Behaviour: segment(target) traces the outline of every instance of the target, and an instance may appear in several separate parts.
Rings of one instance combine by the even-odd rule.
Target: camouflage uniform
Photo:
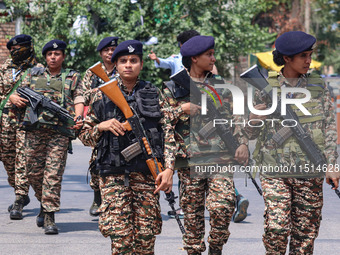
[[[265,172],[261,172],[261,181],[265,206],[264,218],[265,216],[263,241],[266,249],[266,254],[285,254],[289,234],[290,236],[290,249],[289,254],[312,254],[315,240],[318,234],[321,218],[321,211],[323,203],[323,196],[322,189],[323,179],[318,171],[314,172],[308,171],[305,164],[312,164],[298,144],[294,136],[289,137],[280,147],[270,138],[283,127],[279,122],[275,122],[273,128],[271,122],[266,122],[262,128],[246,127],[251,139],[258,138],[257,145],[253,156],[258,165],[294,166],[298,168],[295,172],[293,167],[290,172],[282,174]],[[300,76],[297,87],[307,88],[311,93],[312,99],[303,105],[311,112],[312,116],[304,116],[296,107],[292,107],[299,117],[299,121],[326,157],[328,164],[335,164],[337,156],[336,147],[336,131],[333,105],[329,92],[318,75],[309,74]],[[291,86],[282,73],[270,72],[268,81],[274,87]],[[257,91],[255,98],[255,104],[267,102],[267,98],[261,99]],[[305,95],[296,93],[296,99]]]
[[[155,187],[154,178],[150,175],[145,176],[143,173],[131,173],[129,177],[129,187],[124,186],[124,175],[108,176],[100,179],[100,186],[103,202],[100,208],[99,228],[102,234],[106,237],[110,236],[112,241],[112,254],[132,254],[133,250],[137,254],[154,254],[155,235],[161,234],[162,220],[160,212],[159,195],[153,194]]]
[[[100,180],[100,187],[102,202],[98,212],[100,212],[99,225],[102,234],[106,237],[110,236],[112,245],[112,254],[154,254],[155,235],[159,235],[161,231],[162,221],[160,213],[159,194],[154,195],[155,185],[155,181],[152,175],[138,172],[131,171],[128,177],[129,181],[129,186],[124,185],[125,174],[117,174],[101,175]],[[93,109],[93,104],[91,104],[82,130],[79,136],[84,145],[95,147],[102,135],[98,130],[97,126],[100,122]],[[93,103],[103,99],[102,92],[98,91],[93,98]],[[175,146],[169,142],[164,153],[172,158],[170,149]],[[119,86],[128,96],[129,94],[126,88],[119,79]],[[167,107],[164,100],[160,100],[161,111],[164,111]],[[170,130],[164,129],[165,137],[170,137],[174,140]],[[173,163],[168,160],[165,163],[164,168],[172,168]],[[138,81],[130,95],[134,93],[135,89],[140,81]],[[160,123],[166,123],[163,117]],[[135,170],[138,171],[138,165]]]
[[[40,113],[38,117],[39,121],[38,126],[29,125],[28,115],[26,110],[23,126],[26,130],[26,141],[25,141],[28,178],[35,192],[35,195],[42,205],[44,212],[55,212],[60,210],[60,197],[62,176],[65,168],[67,156],[67,150],[69,143],[74,131],[68,126],[67,127],[55,117],[47,122],[43,116],[45,112]],[[74,116],[74,104],[80,103],[84,103],[83,92],[84,90],[81,84],[80,76],[79,72],[71,71],[66,73],[64,84],[64,97],[66,98],[64,107],[70,112],[71,116]],[[55,76],[51,75],[48,68],[41,69],[37,75],[31,77],[31,88],[35,90],[39,81],[46,82],[46,79],[51,81],[51,86],[53,86],[53,82],[62,80],[62,73],[66,71],[62,69],[61,73]],[[51,100],[57,100],[56,96]]]
[[[17,114],[9,99],[4,107],[1,119],[0,149],[0,158],[3,163],[8,175],[8,183],[14,188],[17,195],[27,195],[29,190],[29,185],[25,170],[24,157],[24,153],[19,153],[24,150],[23,144],[23,140],[25,136],[25,131],[18,129],[18,123]],[[15,73],[19,70],[11,68],[11,59],[8,59],[1,68],[0,73],[0,101],[5,100],[15,84],[19,81],[24,74],[25,70],[22,71],[15,76],[15,80],[13,82],[13,69]],[[29,75],[27,75],[21,82],[19,86],[23,86],[28,83]]]
[[[85,89],[84,98],[85,100],[84,104],[85,106],[89,106],[92,100],[92,98],[96,90],[95,88],[97,88],[102,82],[93,72],[88,69],[85,74],[82,81],[83,85]],[[91,165],[92,167],[97,156],[95,150],[93,147],[91,157],[89,162],[90,168],[91,179],[90,182],[90,187],[95,191],[99,191],[99,172],[94,169],[91,169]],[[101,65],[101,66],[105,72],[108,76],[108,77],[112,77],[115,74],[114,69],[112,72],[108,72],[104,64]],[[94,84],[94,83],[98,83],[99,84]]]
[[[170,107],[168,111],[171,121],[168,125],[172,127],[175,131],[175,138],[177,146],[176,162],[175,167],[178,171],[179,177],[181,182],[180,199],[180,204],[184,214],[184,221],[186,232],[183,237],[184,247],[189,254],[197,254],[205,251],[204,234],[205,234],[204,219],[205,205],[210,213],[210,223],[211,229],[208,239],[209,245],[212,250],[222,250],[223,246],[227,241],[230,234],[228,227],[234,211],[235,205],[235,196],[234,185],[232,175],[218,176],[213,176],[206,178],[194,177],[190,176],[190,166],[215,164],[232,165],[239,164],[233,160],[233,157],[225,147],[219,136],[216,134],[207,141],[202,141],[195,131],[197,128],[194,123],[201,123],[206,124],[210,119],[201,118],[201,116],[191,117],[183,112],[181,105],[190,102],[190,95],[183,97],[175,98],[167,86],[164,90],[164,95]],[[222,96],[223,98],[223,107],[219,107],[219,111],[228,119],[232,119],[236,122],[241,122],[231,115],[233,106],[230,92],[224,91]],[[248,140],[238,125],[233,128],[233,134],[241,144],[247,144]],[[214,86],[213,82],[218,80],[222,81],[222,77],[214,76],[210,73],[206,76],[213,79],[206,79],[204,82]],[[200,83],[196,83],[200,87],[204,86]]]

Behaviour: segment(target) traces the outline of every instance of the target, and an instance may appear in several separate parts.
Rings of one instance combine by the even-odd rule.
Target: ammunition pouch
[[[270,166],[275,166],[280,165],[284,162],[290,162],[294,161],[295,164],[304,167],[304,162],[308,162],[312,161],[301,147],[291,128],[287,127],[283,127],[271,136],[269,131],[264,127],[261,132],[253,155],[259,165],[260,164]],[[321,153],[325,148],[325,139],[323,130],[316,125],[315,128],[313,123],[322,121],[326,118],[327,114],[321,106],[324,102],[324,89],[321,78],[312,74],[308,78],[308,83],[306,87],[310,92],[312,97],[310,101],[302,105],[313,115],[309,116],[305,116],[295,105],[291,106],[292,109],[298,118],[297,120],[301,125],[306,124],[309,126],[309,135],[312,141]],[[280,91],[280,87],[277,78],[278,73],[270,72],[268,79],[270,86],[275,87]],[[273,148],[264,152],[262,149],[269,139],[273,139],[275,143]]]
[[[140,142],[136,142],[134,143],[123,150],[122,149],[121,153],[124,157],[126,161],[130,161],[133,158],[143,153],[142,149],[139,143]]]
[[[280,146],[290,137],[293,135],[293,132],[291,128],[287,127],[282,127],[278,132],[273,135],[272,139]]]
[[[112,132],[106,131],[102,135],[97,146],[98,151],[96,167],[100,172],[101,176],[116,174],[123,174],[127,175],[131,172],[137,172],[150,173],[149,169],[146,163],[146,158],[143,151],[145,148],[140,146],[140,143],[131,131],[127,131],[124,136],[115,136]],[[159,105],[158,89],[148,83],[142,81],[137,84],[135,95],[125,97],[129,104],[136,112],[146,132],[150,145],[159,161],[163,160],[163,136],[162,129],[159,123],[161,116]],[[124,115],[116,105],[104,95],[102,100],[98,101],[93,104],[94,112],[100,122],[114,118],[122,123],[126,120]]]
[[[65,109],[72,115],[74,115],[74,111],[73,102],[71,98],[72,89],[71,86],[72,79],[65,79],[68,77],[72,77],[76,72],[69,69],[63,70],[60,77],[51,79],[44,75],[46,69],[39,67],[35,67],[31,69],[32,78],[31,79],[31,89],[46,97],[50,99],[54,102],[58,104]],[[64,135],[73,139],[76,137],[75,132],[71,127],[73,126],[65,120],[59,118],[57,114],[52,112],[40,105],[36,108],[37,118],[37,122],[32,121],[30,117],[32,109],[30,107],[26,107],[26,110],[24,115],[23,130],[34,130],[44,128],[52,129]]]
[[[153,86],[149,83],[146,83],[145,87],[141,90],[136,91],[136,101],[139,111],[142,116],[153,118],[161,118],[161,114],[159,102],[159,97],[157,88]]]
[[[216,131],[216,127],[213,126],[213,122],[211,121],[210,121],[198,131],[198,135],[205,140],[207,140],[209,137],[210,136]]]

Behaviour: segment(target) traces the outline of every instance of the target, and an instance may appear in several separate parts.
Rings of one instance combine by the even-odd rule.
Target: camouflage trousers
[[[99,191],[100,187],[99,180],[100,178],[99,171],[96,171],[94,162],[96,158],[96,153],[93,148],[91,156],[89,163],[90,167],[90,177],[91,175],[90,183],[90,187],[95,191]],[[94,169],[91,169],[92,165]]]
[[[263,242],[266,249],[266,254],[271,255],[285,254],[289,235],[290,237],[289,250],[289,254],[293,255],[300,254],[313,254],[314,242],[318,234],[321,218],[321,212],[323,204],[323,193],[322,189],[323,183],[323,178],[300,179],[296,178],[268,178],[261,176],[261,182],[263,191],[263,195],[265,203],[264,222],[264,229]]]
[[[66,163],[69,138],[54,131],[41,129],[42,130],[26,131],[26,154],[27,170],[29,181],[35,191],[35,195],[42,205],[45,212],[55,212],[60,210],[60,198],[62,177],[64,172]]]
[[[184,247],[188,254],[200,253],[205,251],[206,247],[204,242],[205,230],[205,219],[204,217],[205,205],[210,215],[210,219],[209,221],[211,228],[208,239],[209,246],[213,249],[222,250],[223,246],[228,240],[230,233],[228,229],[235,207],[235,195],[233,179],[231,178],[211,178],[207,179],[203,178],[190,178],[190,168],[183,168],[178,171],[179,178],[181,182],[180,191],[180,205],[184,213],[184,222],[186,233],[183,237]]]
[[[100,187],[99,181],[100,177],[101,176],[97,173],[95,173],[91,172],[90,187],[95,191],[99,191]]]
[[[3,113],[1,119],[0,147],[0,158],[6,170],[8,177],[8,181],[9,185],[13,187],[17,195],[27,195],[29,190],[29,184],[26,172],[25,163],[25,149],[24,145],[25,137],[25,131],[16,128],[10,123],[10,119],[7,113]]]
[[[124,186],[124,175],[112,175],[100,178],[100,186],[102,201],[99,211],[101,212],[99,220],[99,228],[104,237],[110,236],[112,247],[112,254],[142,254],[140,255],[154,254],[155,236],[161,233],[162,221],[160,212],[159,195],[153,194],[155,187],[154,180],[151,175],[145,176],[144,174],[135,172],[130,174],[129,179],[129,186]]]

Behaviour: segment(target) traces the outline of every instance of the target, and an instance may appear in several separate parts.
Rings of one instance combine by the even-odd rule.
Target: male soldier
[[[103,62],[102,67],[106,74],[110,77],[114,77],[115,72],[114,65],[111,61],[112,54],[117,46],[118,37],[105,37],[98,45],[97,50]],[[94,200],[90,208],[89,213],[92,216],[97,216],[100,214],[97,211],[101,203],[101,199],[99,187],[99,174],[95,167],[96,149],[94,148],[91,155],[90,164],[90,170],[91,178],[90,185],[94,192]],[[83,84],[86,90],[84,95],[85,99],[85,106],[89,106],[91,100],[91,96],[97,91],[97,87],[104,83],[103,81],[92,72],[88,68],[83,79]]]
[[[291,129],[287,127],[283,128],[279,120],[269,125],[269,121],[262,121],[267,118],[280,120],[278,116],[261,116],[251,113],[249,117],[252,121],[252,127],[245,128],[250,134],[250,139],[257,139],[257,144],[253,156],[257,163],[264,169],[286,169],[282,171],[262,171],[260,176],[265,204],[263,241],[267,254],[286,254],[287,243],[290,235],[289,254],[313,254],[314,243],[319,231],[323,201],[323,172],[326,172],[326,182],[334,181],[335,189],[338,185],[340,174],[336,165],[337,154],[336,145],[336,126],[334,114],[334,110],[329,91],[318,74],[308,73],[311,62],[311,58],[317,38],[301,31],[293,31],[282,34],[275,42],[276,49],[273,53],[273,60],[279,66],[283,66],[280,72],[270,72],[268,78],[269,84],[280,92],[284,87],[305,89],[311,94],[311,99],[303,105],[312,115],[305,115],[297,107],[291,108],[298,117],[296,121],[301,124],[301,128],[305,134],[301,135],[304,140],[310,140],[309,147],[314,147],[324,155],[326,160],[324,165],[315,166],[313,160],[306,152],[301,142],[297,140],[294,134],[287,135]],[[261,97],[261,93],[257,90],[255,101],[257,110],[264,110],[271,101],[267,96]],[[304,93],[290,93],[284,96],[292,98],[306,98]],[[259,128],[254,127],[261,121],[265,124]]]
[[[214,38],[210,36],[195,36],[182,45],[181,50],[183,65],[187,68],[187,72],[184,70],[172,77],[172,81],[165,83],[164,95],[171,108],[171,124],[174,130],[178,149],[175,166],[178,170],[179,176],[181,181],[180,204],[184,212],[184,221],[186,232],[183,237],[184,247],[188,254],[200,254],[205,251],[204,235],[205,231],[204,222],[204,211],[206,206],[210,214],[210,220],[211,230],[208,238],[209,246],[209,254],[221,254],[223,246],[227,241],[230,234],[228,228],[235,206],[235,194],[232,176],[213,176],[209,178],[191,177],[190,166],[203,165],[224,165],[246,163],[248,159],[247,139],[243,134],[239,126],[233,126],[232,133],[240,144],[236,151],[235,155],[231,155],[218,134],[214,131],[207,140],[200,138],[196,125],[201,123],[206,124],[211,120],[199,114],[201,106],[190,102],[190,84],[186,83],[184,76],[199,87],[205,89],[214,88],[215,84],[224,83],[222,78],[211,73],[216,60],[214,56]],[[241,121],[232,117],[232,104],[231,95],[224,91],[223,96],[220,96],[223,107],[219,107],[219,112],[227,119],[233,119],[234,123]],[[179,79],[175,79],[180,73],[184,74]]]
[[[162,219],[160,213],[159,197],[158,190],[170,192],[172,184],[173,168],[171,160],[172,151],[166,151],[165,155],[169,155],[165,163],[165,170],[157,176],[156,182],[158,186],[155,190],[155,180],[151,174],[145,160],[144,152],[127,161],[121,151],[136,143],[136,137],[131,131],[127,131],[121,123],[126,120],[121,110],[99,90],[90,108],[80,135],[80,138],[85,145],[96,146],[98,150],[96,167],[100,170],[100,188],[102,200],[100,210],[99,229],[105,237],[110,236],[112,247],[112,254],[154,254],[155,236],[161,232]],[[160,122],[162,118],[161,110],[165,108],[161,104],[165,101],[159,99],[159,92],[156,87],[147,82],[137,79],[143,66],[142,55],[142,43],[135,40],[129,40],[119,44],[112,55],[112,60],[119,75],[118,84],[129,105],[139,117],[156,157],[160,160],[163,155],[162,126]],[[174,137],[170,129],[165,128],[165,137]]]
[[[26,130],[26,139],[25,144],[26,148],[27,172],[30,183],[35,191],[35,195],[41,203],[41,209],[37,219],[37,227],[45,227],[45,234],[58,234],[58,229],[55,224],[54,213],[60,209],[60,201],[61,183],[66,163],[67,155],[67,150],[71,139],[75,137],[75,132],[73,128],[77,129],[81,127],[83,121],[78,121],[74,127],[68,122],[46,108],[40,107],[37,111],[38,122],[32,124],[30,120],[29,108],[26,109],[23,125]],[[84,107],[83,89],[81,85],[80,74],[73,70],[67,69],[63,69],[62,66],[65,56],[66,43],[59,40],[52,40],[43,47],[42,53],[45,58],[47,64],[47,68],[32,68],[30,88],[54,101],[69,112],[71,116],[82,116]]]
[[[0,75],[0,112],[1,120],[0,149],[0,156],[8,175],[8,182],[15,190],[16,198],[14,204],[9,206],[10,216],[11,219],[22,219],[22,208],[30,202],[28,195],[29,185],[25,170],[24,160],[22,151],[23,149],[22,145],[25,135],[24,131],[19,130],[15,112],[16,107],[24,107],[26,100],[18,96],[15,92],[16,88],[27,81],[27,77],[28,69],[36,64],[34,49],[32,39],[29,35],[22,34],[14,37],[7,42],[7,47],[10,52],[11,57],[2,67]]]

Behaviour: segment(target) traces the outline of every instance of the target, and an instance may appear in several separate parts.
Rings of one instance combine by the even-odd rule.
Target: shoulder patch
[[[70,70],[68,74],[67,75],[68,77],[73,76],[73,75],[78,73],[78,72],[74,70]]]
[[[307,87],[319,87],[324,89],[326,87],[324,82],[322,78],[319,74],[315,73],[311,72],[313,73],[308,74],[308,83]]]
[[[268,74],[268,78],[277,78],[279,74],[278,72],[274,71],[269,71]]]

